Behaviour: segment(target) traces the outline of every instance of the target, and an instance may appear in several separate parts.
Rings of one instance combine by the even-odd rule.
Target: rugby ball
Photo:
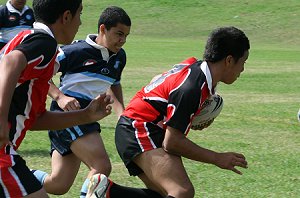
[[[199,114],[194,116],[193,121],[192,119],[191,129],[196,130],[201,130],[209,126],[220,113],[223,107],[223,100],[221,96],[216,94],[212,96],[205,101],[202,106]]]

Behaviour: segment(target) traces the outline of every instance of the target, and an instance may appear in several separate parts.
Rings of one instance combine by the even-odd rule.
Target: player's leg
[[[90,171],[87,176],[86,181],[83,183],[81,191],[81,196],[85,196],[87,192],[88,187],[89,179],[90,178],[97,173],[101,173],[107,176],[111,173],[111,164],[101,137],[99,133],[95,131],[87,134],[77,139],[71,145],[71,149],[74,154],[83,162],[87,165]]]
[[[52,172],[45,178],[43,186],[48,193],[61,195],[67,193],[72,185],[75,179],[77,174],[80,167],[80,160],[73,154],[69,154],[65,156],[60,155],[55,149],[52,154]]]
[[[171,196],[176,197],[187,198],[194,197],[194,188],[187,174],[183,164],[181,158],[177,156],[169,154],[161,148],[156,149],[142,153],[135,158],[134,162],[144,171],[145,175],[141,175],[140,179],[141,178],[147,186],[157,188],[157,190],[165,196]]]
[[[167,193],[163,188],[159,188],[161,187],[157,185],[150,180],[145,173],[142,173],[137,176],[143,181],[143,182],[147,188],[157,192],[161,194],[162,195],[166,195]]]
[[[117,198],[121,197],[140,198],[164,198],[158,193],[150,189],[144,188],[137,188],[118,185],[109,179],[103,174],[95,174],[91,179],[91,180],[89,184],[89,189],[86,198]]]
[[[12,163],[6,164],[5,160],[2,161],[0,171],[0,197],[20,197],[43,198],[48,198],[47,194],[40,183],[35,177],[27,166],[25,161],[18,155],[2,155],[2,157],[8,161],[11,160],[14,164],[12,167],[8,165]]]

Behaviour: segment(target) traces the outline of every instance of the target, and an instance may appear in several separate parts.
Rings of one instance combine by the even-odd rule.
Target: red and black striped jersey
[[[124,111],[123,115],[141,122],[150,122],[155,124],[164,129],[169,126],[179,130],[186,134],[189,130],[193,116],[199,113],[202,104],[213,91],[210,71],[206,62],[199,61],[194,58],[190,58],[176,65],[170,70],[164,73],[149,84],[138,91]]]
[[[20,75],[18,82],[15,88],[10,107],[8,119],[11,125],[10,133],[9,136],[13,146],[8,145],[0,150],[0,154],[15,154],[24,137],[27,130],[30,129],[37,116],[46,111],[46,100],[49,87],[49,81],[52,77],[54,72],[54,66],[57,53],[57,43],[53,36],[48,32],[52,32],[44,24],[39,25],[45,28],[39,29],[26,30],[22,32],[12,40],[1,50],[0,55],[1,58],[13,50],[19,50],[24,54],[27,60],[27,65]]]

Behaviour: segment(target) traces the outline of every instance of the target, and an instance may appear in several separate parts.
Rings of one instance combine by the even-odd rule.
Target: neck
[[[214,63],[207,61],[208,66],[211,73],[212,79],[212,86],[215,87],[216,87],[217,84],[220,80],[220,69],[218,69],[222,66],[217,63]]]

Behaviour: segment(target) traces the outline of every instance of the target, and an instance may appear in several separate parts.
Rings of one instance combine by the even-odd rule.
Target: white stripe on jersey
[[[16,142],[21,135],[22,131],[25,127],[25,122],[28,118],[29,120],[29,115],[32,108],[32,103],[31,98],[32,92],[32,88],[34,84],[35,79],[32,79],[29,84],[28,89],[27,96],[28,98],[24,112],[24,115],[19,114],[16,118],[16,132],[12,141],[13,144],[16,145]],[[16,151],[12,149],[12,147],[11,146],[10,154],[16,154]]]
[[[78,96],[85,96],[81,98],[87,98],[92,99],[98,96],[99,94],[106,93],[107,91],[113,83],[114,79],[98,74],[88,72],[84,72],[82,73],[66,74],[63,78],[61,83],[61,87],[59,88],[63,93],[75,93],[71,95],[71,96],[75,96],[74,94]]]
[[[136,120],[132,122],[133,129],[134,127],[135,129],[135,136],[138,143],[143,153],[144,151],[144,149],[138,137],[138,131],[136,127],[135,126]]]
[[[143,97],[143,99],[151,100],[165,102],[163,103],[168,103],[168,100],[164,99],[166,98],[158,97]]]

